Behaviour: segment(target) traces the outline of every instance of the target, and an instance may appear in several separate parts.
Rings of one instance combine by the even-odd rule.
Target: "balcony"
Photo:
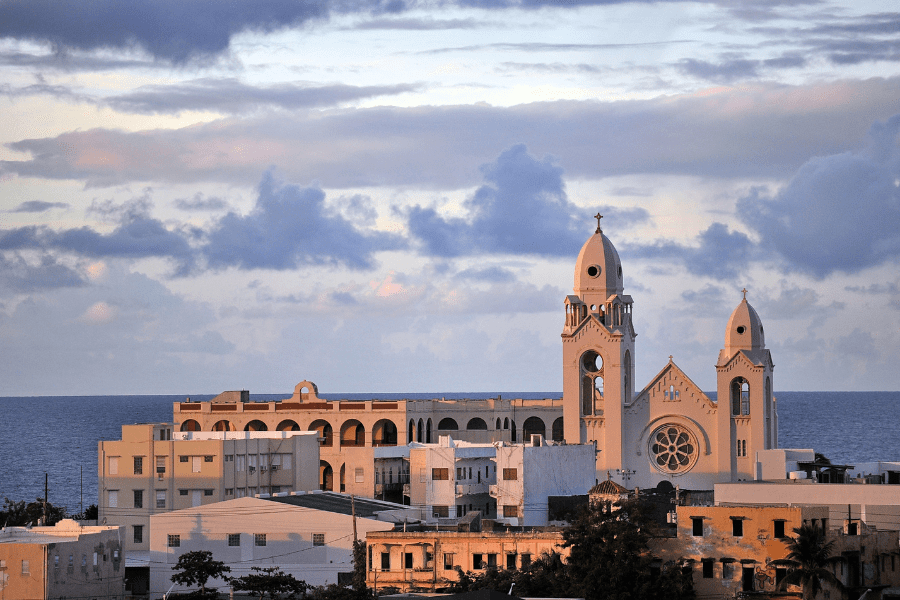
[[[476,483],[472,484],[456,484],[456,497],[479,494],[485,494],[489,492],[490,486],[486,483]]]

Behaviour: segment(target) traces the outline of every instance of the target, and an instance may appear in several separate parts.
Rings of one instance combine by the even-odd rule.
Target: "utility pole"
[[[357,524],[355,508],[355,496],[351,493],[351,513],[352,517],[353,533],[354,547],[358,540],[357,531]]]
[[[43,525],[48,525],[48,474],[49,473],[45,472],[45,486],[43,502]]]

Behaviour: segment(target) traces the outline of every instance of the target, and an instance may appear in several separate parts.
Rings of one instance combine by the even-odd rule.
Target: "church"
[[[644,388],[635,392],[634,368],[637,336],[632,322],[633,298],[624,293],[624,273],[617,251],[599,227],[601,215],[597,215],[598,226],[581,250],[574,267],[574,293],[564,299],[565,319],[562,334],[563,398],[536,399],[501,398],[370,401],[324,400],[311,380],[298,383],[291,398],[270,402],[252,402],[248,391],[225,392],[207,402],[174,402],[172,419],[179,431],[318,431],[320,443],[319,488],[402,502],[409,502],[409,443],[437,444],[441,436],[479,444],[593,444],[596,456],[596,482],[612,479],[628,488],[657,486],[662,480],[685,489],[712,489],[713,484],[755,479],[757,451],[777,447],[777,413],[772,391],[773,362],[765,345],[762,321],[744,296],[726,324],[724,347],[718,355],[716,400],[709,397],[671,360]],[[263,492],[268,486],[260,482],[245,489],[246,494]]]
[[[574,293],[565,298],[565,322],[562,333],[563,359],[563,419],[566,444],[596,444],[597,480],[606,479],[608,473],[627,487],[653,487],[665,480],[684,489],[712,489],[714,483],[753,480],[756,475],[756,452],[777,447],[777,410],[772,393],[773,361],[765,346],[763,324],[745,296],[732,313],[725,328],[724,347],[718,354],[716,400],[711,399],[671,360],[642,390],[634,392],[634,367],[637,335],[633,325],[633,298],[624,293],[623,269],[616,249],[601,230],[599,213],[596,231],[583,246],[574,267]]]

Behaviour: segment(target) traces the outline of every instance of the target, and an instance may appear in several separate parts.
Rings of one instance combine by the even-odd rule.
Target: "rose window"
[[[698,456],[696,439],[690,431],[680,425],[668,424],[660,427],[651,435],[649,442],[649,449],[650,459],[656,469],[667,474],[675,474],[685,472],[692,468]]]

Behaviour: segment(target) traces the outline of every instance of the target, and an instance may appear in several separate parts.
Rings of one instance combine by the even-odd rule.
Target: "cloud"
[[[32,201],[27,201],[20,204],[9,212],[18,213],[36,213],[43,212],[55,208],[68,208],[70,204],[61,202],[50,202],[34,200]]]
[[[837,271],[853,273],[900,257],[900,148],[898,142],[900,114],[871,127],[866,147],[857,150],[813,158],[800,168],[787,184],[772,196],[759,188],[738,202],[738,211],[744,221],[759,233],[762,247],[774,249],[785,261],[788,269],[802,271],[821,278]]]
[[[7,145],[12,150],[30,155],[20,160],[0,160],[0,172],[28,177],[83,180],[90,186],[107,186],[133,182],[184,183],[219,181],[245,185],[273,166],[290,181],[318,181],[326,188],[402,185],[441,189],[467,188],[481,182],[480,165],[494,160],[503,149],[522,143],[538,155],[553,153],[565,167],[568,177],[593,178],[632,174],[685,174],[721,178],[788,177],[812,156],[846,151],[858,145],[872,121],[900,113],[900,78],[838,82],[800,87],[766,84],[717,89],[651,100],[543,102],[507,107],[481,105],[461,106],[384,107],[314,111],[298,116],[273,115],[228,119],[172,130],[157,129],[131,132],[109,129],[74,131],[51,137],[21,140]]]
[[[806,60],[802,57],[792,54],[787,54],[777,58],[758,60],[736,57],[728,57],[717,63],[694,59],[683,59],[677,66],[678,70],[685,74],[705,80],[728,83],[736,80],[757,78],[764,70],[799,68],[806,65]]]
[[[56,258],[46,253],[42,254],[37,262],[27,260],[17,253],[2,253],[0,257],[0,296],[6,296],[22,293],[30,293],[60,288],[80,287],[86,285],[86,279],[75,270],[70,267],[60,263]]]
[[[218,220],[207,233],[201,252],[210,267],[216,269],[235,267],[242,269],[293,269],[306,265],[340,265],[357,270],[373,268],[376,264],[373,254],[378,251],[404,248],[405,242],[397,236],[380,232],[363,232],[353,227],[347,220],[325,205],[325,194],[321,189],[312,187],[305,188],[277,182],[271,173],[267,173],[259,185],[256,205],[248,215],[242,216],[232,212]]]
[[[223,199],[215,197],[206,197],[201,192],[197,192],[191,199],[176,199],[173,204],[180,210],[187,211],[210,211],[223,210],[228,207],[227,203]]]
[[[464,204],[469,214],[467,219],[441,217],[434,208],[423,208],[417,205],[409,211],[408,225],[411,235],[421,241],[426,254],[443,257],[451,257],[480,252],[547,255],[554,256],[573,255],[583,243],[586,215],[568,200],[565,192],[561,169],[548,157],[538,160],[529,155],[524,145],[517,145],[503,152],[494,163],[482,167],[485,182]]]
[[[515,276],[511,271],[505,268],[497,266],[488,266],[481,268],[473,267],[458,272],[455,276],[456,279],[478,281],[494,283],[506,283],[515,281]]]
[[[648,259],[655,261],[664,261],[682,265],[687,271],[697,276],[705,276],[720,280],[731,279],[743,272],[748,268],[754,245],[747,235],[737,231],[731,232],[726,225],[716,222],[699,234],[696,246],[686,246],[671,242],[661,242],[651,245],[622,244],[619,253],[629,258]]]
[[[393,95],[420,90],[422,86],[418,84],[406,84],[371,86],[355,86],[342,84],[322,85],[310,85],[287,83],[263,87],[248,85],[233,78],[220,79],[201,79],[175,84],[143,86],[132,92],[107,98],[102,102],[121,112],[150,114],[179,113],[186,110],[209,111],[239,114],[251,112],[264,108],[292,109],[329,106],[378,96]]]

